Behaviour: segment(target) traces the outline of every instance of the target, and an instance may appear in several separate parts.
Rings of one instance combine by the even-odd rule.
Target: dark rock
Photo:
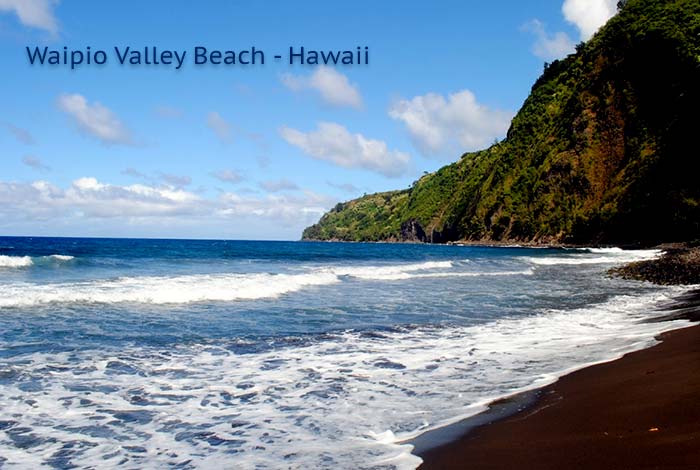
[[[610,275],[632,280],[650,281],[657,284],[670,285],[674,284],[687,285],[700,284],[700,248],[679,248],[666,251],[661,257],[653,260],[640,261],[631,263],[618,268],[614,268],[609,271]]]
[[[424,230],[420,223],[414,219],[410,220],[406,221],[401,224],[401,236],[402,240],[409,241],[418,241],[423,242],[428,241]]]

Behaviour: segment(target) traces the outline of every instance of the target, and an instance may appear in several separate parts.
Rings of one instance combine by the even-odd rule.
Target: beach
[[[658,337],[662,341],[650,348],[630,353],[618,360],[589,367],[563,377],[555,383],[540,390],[533,404],[507,417],[477,428],[457,440],[422,453],[422,469],[565,469],[697,468],[700,461],[700,326],[692,326],[664,333]],[[685,316],[697,315],[696,307],[681,307]]]
[[[375,468],[415,470],[426,447],[414,443],[440,434],[440,444],[457,440],[466,431],[457,424],[495,417],[483,411],[493,402],[505,403],[504,415],[537,401],[537,392],[567,374],[656,344],[655,336],[691,324],[676,300],[689,289],[608,277],[606,273],[616,265],[658,257],[658,250],[623,250],[615,248],[546,248],[199,240],[93,239],[0,237],[0,466],[31,469],[49,466],[60,469],[120,467],[137,468]]]

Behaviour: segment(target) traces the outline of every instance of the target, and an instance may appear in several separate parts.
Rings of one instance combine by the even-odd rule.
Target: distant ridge
[[[688,241],[700,238],[700,172],[698,142],[700,106],[700,3],[696,0],[631,0],[620,3],[620,10],[589,42],[578,45],[576,53],[547,65],[515,118],[505,139],[485,150],[465,154],[457,161],[419,179],[408,189],[369,195],[337,205],[303,233],[303,239],[357,241],[419,241],[437,243],[461,240],[549,243],[603,243],[648,245],[663,242]]]

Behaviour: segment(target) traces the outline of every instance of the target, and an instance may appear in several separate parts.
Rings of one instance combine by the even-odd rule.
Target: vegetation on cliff
[[[700,98],[700,3],[695,0],[630,0],[621,4],[621,9],[589,42],[578,45],[576,53],[546,66],[512,123],[505,139],[485,150],[465,154],[457,161],[419,179],[409,189],[369,195],[336,206],[302,234],[304,239],[360,241],[417,241],[492,240],[581,243],[652,244],[664,241],[694,240],[700,236],[700,189],[696,135]]]

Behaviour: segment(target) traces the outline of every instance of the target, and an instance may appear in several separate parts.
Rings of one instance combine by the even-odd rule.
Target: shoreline
[[[300,238],[297,242],[316,243],[368,244],[426,245],[445,246],[479,247],[490,248],[537,248],[566,249],[607,248],[619,248],[625,250],[640,250],[657,249],[663,251],[688,248],[688,244],[683,242],[665,242],[653,244],[645,244],[633,242],[627,243],[573,243],[554,241],[495,240],[484,239],[480,240],[457,240],[442,242],[429,242],[417,240],[405,239],[361,240]]]
[[[504,240],[457,240],[442,242],[431,242],[409,239],[358,240],[328,239],[321,239],[303,238],[297,241],[304,242],[324,243],[371,244],[405,244],[424,245],[447,246],[501,247],[545,248],[606,248],[617,247],[625,249],[639,249],[654,248],[645,246],[633,245],[597,244],[578,244],[558,242]]]
[[[486,411],[444,428],[431,431],[408,442],[415,446],[413,453],[423,459],[420,470],[467,468],[475,469],[528,468],[538,469],[581,468],[663,468],[667,465],[676,468],[695,468],[700,458],[700,335],[700,325],[695,324],[668,331],[657,336],[660,342],[648,348],[628,353],[617,359],[584,367],[561,377],[554,383],[538,389],[514,395],[490,404]],[[683,318],[695,322],[700,321],[700,289],[685,294],[668,306],[667,320]]]

